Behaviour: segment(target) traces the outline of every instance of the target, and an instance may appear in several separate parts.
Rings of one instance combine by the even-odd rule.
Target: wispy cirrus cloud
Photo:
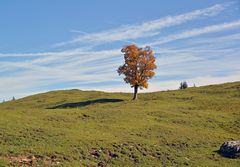
[[[160,33],[159,30],[163,29],[164,28],[181,24],[189,21],[198,19],[206,17],[211,17],[216,15],[223,11],[228,5],[229,7],[229,3],[224,3],[226,4],[219,4],[212,6],[208,8],[201,9],[186,13],[174,16],[168,16],[163,18],[145,22],[140,24],[128,25],[123,26],[119,28],[105,31],[101,32],[88,34],[88,33],[80,31],[82,34],[72,40],[58,43],[54,45],[54,46],[58,47],[71,44],[78,43],[83,43],[87,42],[88,43],[92,42],[99,43],[118,41],[125,41],[134,39],[143,38],[154,36]],[[74,30],[75,33],[78,30]]]
[[[194,77],[190,79],[187,80],[188,85],[191,87],[194,85],[199,86],[203,86],[213,84],[218,84],[230,82],[239,81],[240,79],[240,72],[234,75],[222,76],[216,76],[206,75],[198,77]],[[141,91],[142,93],[149,92],[154,92],[164,90],[174,90],[179,88],[179,83],[182,82],[182,79],[171,79],[173,80],[168,80],[164,82],[159,82],[153,81],[155,82],[150,82],[149,87],[149,89],[145,89]],[[132,92],[132,89],[127,85],[120,87],[117,85],[115,86],[109,87],[103,86],[93,90],[97,90],[101,91],[103,90],[107,92]],[[85,90],[92,90],[89,88]]]
[[[189,30],[176,34],[167,36],[149,44],[149,45],[153,46],[162,44],[177,40],[184,39],[201,35],[209,33],[217,32],[231,29],[240,27],[240,20],[236,20],[236,21],[225,23],[208,26],[195,29]]]
[[[91,46],[88,47],[82,47],[74,49],[67,50],[56,52],[47,52],[31,53],[3,53],[5,54],[1,53],[0,54],[0,58],[3,57],[43,57],[54,56],[61,57],[72,56],[74,55],[87,53],[91,48]]]

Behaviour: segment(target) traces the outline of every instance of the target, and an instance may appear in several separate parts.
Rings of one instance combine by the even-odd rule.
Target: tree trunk
[[[134,87],[134,96],[132,100],[136,100],[137,99],[138,87],[140,86],[136,85]]]

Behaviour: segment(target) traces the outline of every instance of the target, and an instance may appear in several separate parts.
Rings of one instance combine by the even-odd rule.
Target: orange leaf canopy
[[[117,71],[118,71],[119,75],[124,74],[125,76],[124,80],[127,84],[128,82],[132,87],[137,86],[141,88],[148,88],[148,80],[154,76],[156,74],[153,70],[157,68],[157,67],[155,63],[155,58],[152,51],[151,47],[147,46],[144,48],[139,48],[135,45],[128,45],[121,50],[124,54],[125,63],[121,66],[119,67]]]

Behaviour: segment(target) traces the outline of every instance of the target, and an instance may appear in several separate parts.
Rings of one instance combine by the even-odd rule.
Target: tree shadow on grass
[[[120,99],[109,99],[103,98],[101,99],[89,100],[80,102],[72,103],[66,103],[62,104],[47,108],[48,109],[58,109],[71,108],[75,108],[82,107],[94,104],[103,103],[112,103],[121,102],[124,100]]]

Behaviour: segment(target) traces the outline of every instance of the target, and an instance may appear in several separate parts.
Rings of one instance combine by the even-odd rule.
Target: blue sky
[[[134,0],[129,1],[125,0],[118,1],[104,0],[100,1],[94,0],[83,1],[71,0],[62,0],[20,1],[2,0],[0,6],[0,100],[9,99],[13,96],[18,98],[35,93],[58,89],[67,89],[76,88],[86,90],[119,91],[127,92],[132,91],[129,85],[125,84],[116,72],[117,67],[123,63],[123,57],[120,51],[123,46],[132,43],[142,46],[150,45],[154,50],[158,66],[155,77],[150,80],[149,89],[143,91],[156,91],[170,89],[177,89],[181,81],[186,80],[191,87],[195,82],[196,86],[236,81],[240,81],[240,1],[209,0],[197,1],[184,0],[180,1],[176,0],[161,1],[157,0],[140,1]]]

